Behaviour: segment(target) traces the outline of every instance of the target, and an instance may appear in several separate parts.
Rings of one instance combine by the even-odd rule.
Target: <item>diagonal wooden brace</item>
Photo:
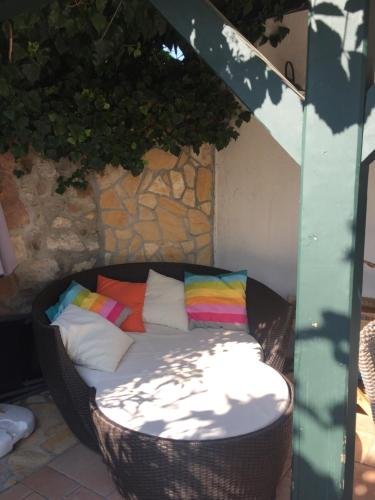
[[[264,125],[275,139],[290,155],[297,163],[301,165],[302,153],[303,105],[303,96],[249,41],[245,39],[217,9],[207,0],[190,0],[186,2],[178,2],[174,0],[151,0],[151,2],[174,27],[192,46],[196,51],[249,109],[254,112],[255,117]]]

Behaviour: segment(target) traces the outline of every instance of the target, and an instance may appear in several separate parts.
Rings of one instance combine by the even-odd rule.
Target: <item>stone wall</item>
[[[18,180],[13,174],[16,163],[10,154],[0,156],[0,201],[3,207],[16,253],[18,265],[12,276],[0,278],[0,315],[15,314],[29,311],[33,296],[48,282],[63,275],[104,264],[150,260],[182,261],[208,264],[212,262],[213,205],[214,178],[214,151],[209,145],[202,146],[199,156],[186,148],[178,158],[157,148],[146,154],[147,166],[140,176],[134,177],[122,168],[107,167],[104,175],[93,175],[85,193],[70,189],[63,195],[55,193],[56,179],[62,172],[66,173],[73,167],[65,161],[56,163],[31,154],[23,160],[24,166],[30,167],[30,173]]]

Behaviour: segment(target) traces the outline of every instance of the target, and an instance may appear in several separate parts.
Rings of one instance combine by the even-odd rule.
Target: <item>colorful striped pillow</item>
[[[197,275],[190,273],[185,273],[185,305],[189,320],[189,329],[200,327],[209,328],[215,328],[219,327],[234,330],[248,330],[248,325],[246,303],[246,295],[247,271],[241,271],[239,272],[222,274],[214,276],[206,275]]]
[[[93,292],[74,281],[73,281],[65,291],[61,294],[57,303],[45,311],[47,316],[51,322],[55,321],[68,305],[72,304],[99,314],[120,328],[122,324],[131,313],[130,308],[115,300]]]

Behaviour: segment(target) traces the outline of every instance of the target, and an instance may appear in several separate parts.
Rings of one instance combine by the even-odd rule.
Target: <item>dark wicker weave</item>
[[[179,499],[200,500],[204,499],[221,500],[268,500],[273,499],[288,453],[290,442],[292,418],[292,388],[287,380],[290,390],[290,404],[285,414],[274,423],[256,432],[225,439],[192,441],[167,439],[148,435],[127,429],[113,422],[102,413],[95,403],[95,391],[92,396],[93,421],[98,433],[99,444],[105,461],[112,473],[118,489],[125,499],[134,500]]]
[[[372,414],[375,423],[375,321],[372,321],[365,326],[361,331],[360,336],[359,359],[359,367],[360,371],[367,395],[370,401]]]
[[[287,448],[290,441],[291,409],[274,424],[258,432],[229,439],[192,442],[161,439],[125,429],[108,420],[95,405],[94,390],[89,388],[80,376],[68,356],[62,343],[58,328],[51,326],[44,312],[50,305],[54,304],[73,279],[90,289],[95,290],[97,275],[101,274],[110,278],[135,282],[145,282],[150,268],[176,279],[183,280],[185,271],[201,274],[217,275],[226,271],[221,269],[190,264],[168,263],[133,263],[93,269],[70,276],[51,284],[36,299],[33,305],[33,322],[39,356],[44,376],[56,403],[72,431],[84,444],[97,451],[99,447],[121,491],[125,498],[143,500],[181,499],[219,499],[268,500],[272,498],[287,454]],[[286,301],[266,286],[250,278],[247,284],[247,304],[250,332],[262,346],[266,362],[281,372],[284,368],[290,343],[292,310]]]

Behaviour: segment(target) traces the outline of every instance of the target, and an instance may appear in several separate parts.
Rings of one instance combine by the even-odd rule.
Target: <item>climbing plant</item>
[[[143,171],[143,154],[156,145],[177,155],[183,146],[190,145],[197,152],[201,144],[208,142],[221,149],[238,136],[238,128],[251,118],[214,74],[158,13],[147,0],[59,0],[47,5],[39,11],[25,14],[3,24],[0,39],[0,152],[11,151],[19,162],[15,173],[20,176],[27,172],[27,162],[22,162],[30,147],[39,153],[54,160],[67,158],[77,165],[73,173],[59,178],[57,191],[63,193],[68,186],[83,188],[87,185],[87,175],[91,170],[102,171],[106,164],[120,165],[136,175]],[[215,5],[250,39],[277,44],[288,32],[282,28],[266,36],[265,20],[272,15],[280,16],[285,9],[302,3],[290,0],[268,1],[248,0],[215,0]],[[172,47],[180,47],[184,58],[172,58]]]

